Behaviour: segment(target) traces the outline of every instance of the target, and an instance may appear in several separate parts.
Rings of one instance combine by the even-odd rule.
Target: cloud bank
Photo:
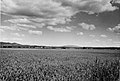
[[[67,18],[69,18],[79,12],[86,12],[91,14],[96,13],[101,13],[107,11],[113,11],[119,8],[116,7],[111,5],[113,4],[110,3],[111,0],[33,0],[35,1],[31,0],[2,0],[1,2],[0,0],[1,5],[1,9],[2,13],[9,14],[17,16],[26,16],[32,18],[30,17],[35,18],[44,18],[42,19],[49,18],[55,18],[60,19],[58,18],[66,19],[64,20],[65,22]]]
[[[27,27],[34,28],[39,27],[37,28],[42,28],[44,26],[49,25],[47,26],[51,25],[66,24],[66,23],[71,21],[71,17],[80,12],[85,12],[89,14],[100,13],[108,11],[113,11],[117,9],[119,9],[115,6],[111,6],[113,5],[109,2],[112,0],[33,0],[2,0],[0,1],[1,5],[1,10],[2,14],[13,15],[11,16],[15,19],[6,20],[6,21],[16,25],[19,26],[23,27],[21,28],[27,30],[26,26]],[[90,25],[85,23],[80,23],[82,24],[78,24],[83,28],[87,30],[94,30],[95,28],[95,26],[94,25]],[[60,28],[48,27],[48,29],[56,31],[67,32],[69,32],[72,31],[65,27],[66,28]],[[28,25],[28,23],[32,23],[32,25]],[[117,1],[115,2],[119,3],[119,1]],[[24,27],[26,28],[23,28]]]
[[[112,11],[118,8],[115,7],[111,5],[113,4],[110,3],[111,0],[33,0],[35,1],[31,0],[2,0],[1,5],[2,5],[1,9],[2,7],[2,12],[11,14],[16,15],[20,15],[36,17],[67,17],[71,16],[77,12],[82,11],[87,12],[98,13],[106,11]]]

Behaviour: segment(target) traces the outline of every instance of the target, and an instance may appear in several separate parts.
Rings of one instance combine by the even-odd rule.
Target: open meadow
[[[119,81],[120,75],[120,50],[102,50],[84,49],[0,49],[0,81]]]

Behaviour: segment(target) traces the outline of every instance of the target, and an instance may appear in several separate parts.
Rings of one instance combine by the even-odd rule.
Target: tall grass
[[[87,63],[82,63],[66,64],[52,65],[48,63],[45,63],[43,62],[44,60],[31,58],[30,60],[25,60],[19,59],[19,57],[6,55],[5,56],[3,52],[3,56],[1,53],[0,62],[0,81],[119,81],[120,79],[120,61],[119,59],[111,60],[107,60],[101,61],[100,59],[96,58],[92,63],[88,61]],[[48,57],[50,58],[46,58],[46,60],[52,58]],[[52,60],[54,60],[53,58]]]

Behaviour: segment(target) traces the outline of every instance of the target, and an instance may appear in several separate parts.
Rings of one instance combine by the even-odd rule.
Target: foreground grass
[[[118,81],[120,80],[119,77],[120,65],[120,61],[119,59],[111,60],[107,60],[101,61],[101,60],[96,58],[92,63],[88,61],[87,63],[79,63],[65,64],[59,63],[61,64],[51,64],[49,63],[51,60],[56,61],[55,59],[51,59],[51,57],[46,57],[44,60],[43,58],[37,59],[31,57],[28,61],[27,59],[29,58],[22,57],[25,58],[24,60],[19,58],[20,57],[10,55],[3,52],[0,53],[2,53],[0,59],[0,81]],[[46,60],[48,60],[48,62],[43,62]]]

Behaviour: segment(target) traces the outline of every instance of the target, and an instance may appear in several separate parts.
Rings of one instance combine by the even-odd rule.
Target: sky
[[[55,46],[72,45],[94,47],[99,46],[106,47],[110,46],[111,47],[120,47],[120,0],[69,0],[1,0],[0,3],[0,13],[1,17],[0,28],[0,41],[3,42],[14,42],[22,44],[36,45]]]

